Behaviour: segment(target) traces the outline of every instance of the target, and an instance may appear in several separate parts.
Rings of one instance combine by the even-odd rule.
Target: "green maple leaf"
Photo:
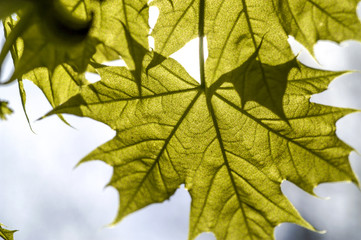
[[[189,239],[193,239],[202,232],[211,231],[220,239],[272,239],[274,227],[283,222],[291,222],[312,229],[282,193],[280,187],[282,181],[289,180],[311,194],[317,185],[324,182],[345,181],[358,182],[349,165],[348,156],[352,149],[336,137],[335,122],[353,110],[318,105],[309,101],[312,94],[320,93],[326,89],[330,81],[341,74],[313,69],[296,62],[287,40],[290,33],[310,49],[317,39],[328,39],[340,41],[350,38],[360,39],[361,30],[355,11],[357,1],[330,1],[326,4],[319,1],[277,1],[243,0],[239,1],[193,0],[178,1],[168,0],[157,0],[152,3],[160,9],[159,19],[152,34],[155,40],[155,52],[148,53],[147,34],[148,5],[142,1],[127,1],[114,5],[108,5],[113,1],[97,2],[99,8],[93,7],[95,29],[106,29],[97,38],[102,43],[102,50],[110,49],[124,58],[128,67],[108,67],[92,64],[103,79],[97,83],[83,86],[80,92],[68,100],[60,101],[50,114],[68,113],[91,118],[107,124],[117,132],[115,137],[86,156],[83,161],[102,160],[115,168],[110,184],[119,191],[120,207],[115,223],[127,215],[150,204],[163,201],[169,198],[181,184],[185,184],[192,198]],[[201,83],[196,83],[176,61],[168,57],[197,35],[200,39],[200,67]],[[203,57],[203,37],[207,37],[209,57],[204,64]],[[103,54],[93,55],[103,60]],[[118,45],[123,40],[127,47]],[[101,39],[102,34],[111,38]],[[138,26],[139,18],[143,24]]]
[[[242,106],[237,89],[228,83],[210,93],[189,76],[183,68],[174,60],[168,59],[148,71],[148,77],[143,71],[142,88],[143,96],[138,96],[137,83],[132,74],[124,67],[104,67],[97,69],[102,77],[102,81],[85,87],[81,93],[55,109],[52,113],[67,113],[89,117],[107,124],[116,130],[116,136],[110,141],[89,154],[83,161],[99,159],[114,167],[114,174],[109,184],[119,190],[120,206],[115,223],[125,216],[149,204],[166,200],[176,191],[180,184],[184,183],[192,198],[189,239],[194,239],[200,232],[213,231],[219,239],[272,239],[273,228],[282,222],[293,222],[312,229],[310,225],[304,221],[280,190],[280,183],[286,179],[293,182],[309,193],[313,193],[313,189],[318,183],[336,181],[357,181],[351,170],[348,160],[348,154],[352,150],[335,136],[335,122],[351,110],[342,109],[320,105],[309,102],[310,95],[326,89],[329,82],[340,74],[312,69],[302,65],[290,71],[283,106],[288,123],[256,102]],[[146,64],[152,60],[146,59]]]
[[[181,184],[185,184],[192,197],[189,239],[193,239],[202,232],[211,231],[220,239],[272,239],[274,227],[283,222],[291,222],[312,229],[281,192],[280,185],[283,180],[289,180],[311,194],[317,185],[324,182],[345,181],[358,182],[349,165],[348,156],[352,149],[337,138],[335,131],[335,122],[352,110],[319,105],[309,101],[312,94],[320,93],[326,89],[330,81],[341,74],[313,69],[296,62],[287,41],[287,34],[294,33],[284,19],[292,16],[299,29],[307,28],[311,22],[299,21],[301,16],[295,15],[278,1],[211,1],[193,0],[181,1],[160,0],[152,2],[161,9],[159,18],[152,34],[155,40],[155,52],[142,55],[141,81],[126,68],[98,66],[97,70],[103,80],[85,87],[82,92],[56,108],[50,114],[68,113],[92,118],[107,124],[117,132],[115,137],[86,156],[83,161],[99,159],[114,167],[114,174],[109,184],[119,190],[120,206],[116,222],[131,213],[150,204],[163,201],[169,198]],[[200,36],[200,84],[193,80],[177,62],[167,57],[179,49],[188,41],[196,36]],[[356,24],[351,36],[343,23],[333,26],[324,37],[339,31],[338,41],[351,37],[357,37]],[[333,5],[317,16],[343,21],[345,17],[333,16],[337,8],[343,9],[342,2],[332,1]],[[205,64],[203,58],[203,36],[207,37],[209,56]],[[357,22],[356,14],[346,14],[348,21]],[[300,2],[288,1],[291,10]],[[321,28],[310,28],[318,35]],[[356,3],[347,6],[355,10]],[[309,8],[307,14],[315,9]],[[317,5],[319,11],[323,5]]]
[[[0,237],[4,240],[13,240],[14,238],[13,239],[13,234],[17,231],[15,230],[8,230],[3,228],[1,223],[0,226]]]

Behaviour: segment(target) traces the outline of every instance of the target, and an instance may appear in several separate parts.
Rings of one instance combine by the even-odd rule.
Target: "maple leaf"
[[[0,237],[4,240],[13,240],[13,234],[17,231],[15,230],[8,230],[3,228],[2,224],[0,224]]]
[[[351,37],[359,40],[359,24],[355,11],[357,1],[347,0],[345,5],[335,0],[324,3],[317,1],[284,1],[234,0],[226,1],[204,0],[155,0],[152,4],[160,9],[160,14],[152,35],[155,40],[155,52],[148,52],[148,6],[146,1],[114,1],[79,1],[74,5],[88,7],[94,11],[92,21],[94,28],[90,35],[99,41],[94,59],[106,59],[106,50],[114,51],[125,60],[127,67],[106,67],[97,63],[92,65],[102,78],[98,83],[81,86],[81,91],[73,96],[69,95],[58,101],[53,98],[55,109],[47,115],[67,113],[90,118],[103,122],[116,131],[115,137],[89,154],[81,161],[102,160],[115,168],[110,184],[119,191],[120,205],[115,223],[127,215],[150,204],[163,201],[169,198],[181,184],[185,184],[192,198],[190,221],[189,239],[193,239],[199,234],[206,231],[213,231],[218,239],[272,239],[274,227],[283,222],[292,222],[313,230],[281,192],[280,183],[287,179],[313,195],[313,188],[323,182],[346,181],[358,182],[350,167],[348,156],[352,149],[336,137],[335,124],[338,119],[354,111],[311,103],[311,95],[325,91],[331,80],[342,74],[309,68],[297,62],[288,43],[288,34],[292,34],[310,49],[318,39],[344,40]],[[199,51],[201,83],[195,82],[178,62],[168,57],[198,35],[200,43]],[[35,73],[30,78],[44,89],[50,89],[48,82],[58,82],[40,69],[39,74]],[[209,57],[204,61],[203,40],[207,37]],[[53,68],[45,66],[53,72],[59,64],[54,64]],[[310,35],[302,35],[309,26]],[[75,63],[67,61],[74,70]],[[303,8],[306,18],[298,10]],[[67,0],[71,9],[73,1]],[[314,16],[311,21],[308,14]]]
[[[8,102],[4,101],[1,101],[0,99],[0,119],[4,120],[6,119],[6,115],[8,115],[12,113],[13,112],[8,106]]]
[[[184,69],[174,60],[168,59],[148,71],[148,76],[143,72],[142,86],[143,96],[138,96],[136,79],[125,67],[102,67],[97,69],[103,80],[85,87],[82,92],[49,113],[68,113],[80,116],[86,116],[105,123],[116,130],[116,137],[89,154],[83,161],[97,159],[102,160],[114,167],[114,174],[109,184],[119,190],[120,206],[115,223],[125,216],[149,204],[166,200],[176,191],[180,184],[184,183],[192,198],[190,226],[190,240],[205,231],[213,231],[219,239],[272,239],[273,228],[282,222],[293,222],[312,229],[310,225],[303,220],[280,190],[280,183],[286,179],[293,182],[309,193],[313,193],[313,188],[318,184],[324,182],[349,180],[357,183],[348,161],[348,154],[352,150],[335,136],[335,121],[352,110],[324,106],[309,102],[310,95],[326,90],[328,83],[340,73],[319,71],[300,65],[290,71],[283,106],[288,124],[266,108],[255,102],[246,104],[243,108],[236,87],[226,83],[210,94],[188,75]],[[145,62],[151,62],[149,55]]]
[[[283,9],[284,5],[275,1],[217,1],[195,0],[179,1],[159,0],[152,3],[160,8],[160,15],[152,34],[155,40],[155,52],[148,53],[144,58],[140,81],[126,68],[97,66],[102,81],[85,87],[82,91],[48,114],[68,113],[91,118],[103,122],[116,130],[116,136],[110,141],[99,147],[81,161],[102,160],[114,167],[114,174],[109,184],[119,190],[120,206],[115,222],[119,221],[125,216],[152,203],[161,202],[169,198],[181,184],[185,184],[192,198],[189,239],[193,239],[199,234],[206,231],[213,231],[218,239],[272,239],[274,227],[283,222],[292,222],[313,229],[299,214],[281,192],[280,185],[283,180],[289,180],[311,194],[315,186],[323,182],[346,181],[358,182],[349,165],[348,156],[352,149],[336,137],[335,122],[353,110],[318,105],[309,101],[312,94],[320,93],[326,89],[330,81],[341,74],[313,69],[298,63],[293,54],[287,41],[289,31],[282,20],[291,13]],[[179,64],[167,57],[179,49],[188,41],[196,36],[200,37],[200,84],[193,80]],[[209,56],[205,63],[203,55],[203,37],[207,37]],[[295,21],[300,28],[305,28],[311,23]],[[345,26],[340,23],[337,30],[342,33]],[[355,23],[356,15],[346,15]],[[331,1],[337,7],[342,3]],[[342,39],[351,35],[343,34]],[[355,11],[356,4],[351,6]],[[281,10],[284,17],[279,16]]]

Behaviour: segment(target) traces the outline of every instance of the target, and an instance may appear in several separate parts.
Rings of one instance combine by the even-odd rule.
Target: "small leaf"
[[[2,225],[0,223],[0,237],[4,240],[13,240],[14,238],[13,239],[13,234],[17,231],[15,230],[10,230],[4,229]]]
[[[2,120],[6,120],[6,116],[12,114],[13,112],[8,106],[8,102],[6,101],[0,101],[0,119]]]
[[[22,101],[23,109],[30,126],[30,122],[26,112],[26,92],[23,85],[23,79],[30,80],[40,88],[48,100],[52,107],[58,106],[59,105],[80,91],[82,85],[88,84],[88,83],[83,74],[75,72],[72,67],[66,64],[60,64],[55,69],[51,70],[45,67],[39,67],[21,76],[23,77],[19,79],[19,86],[20,94]],[[22,53],[23,46],[22,42],[18,41],[16,45],[13,46],[11,52],[15,66],[18,66],[19,57]],[[9,18],[5,28],[6,33],[9,34],[13,26],[13,20]],[[66,123],[65,119],[60,115],[58,116]]]

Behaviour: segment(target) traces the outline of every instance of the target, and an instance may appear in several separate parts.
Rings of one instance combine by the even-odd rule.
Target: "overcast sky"
[[[75,129],[65,125],[55,115],[40,121],[34,121],[52,109],[39,89],[26,80],[25,85],[28,95],[27,109],[35,134],[30,131],[23,113],[16,84],[0,88],[0,98],[10,101],[10,106],[15,112],[8,120],[0,122],[0,221],[11,228],[21,230],[15,234],[15,240],[144,240],[187,240],[190,198],[186,190],[180,188],[170,200],[162,204],[156,204],[139,211],[127,217],[119,224],[112,228],[106,227],[113,219],[117,211],[118,199],[116,191],[111,188],[104,188],[111,176],[112,168],[99,161],[83,164],[74,170],[77,162],[90,151],[114,136],[114,132],[108,126],[88,119],[65,116]],[[322,184],[315,190],[323,199],[310,196],[286,181],[281,188],[305,218],[319,230],[327,230],[326,234],[313,233],[291,224],[283,224],[276,229],[276,240],[301,239],[338,239],[358,240],[361,233],[361,193],[354,185],[347,183]],[[295,53],[299,53],[299,59],[310,65],[334,70],[361,69],[361,43],[347,42],[339,46],[333,43],[325,42],[318,44],[314,50],[319,64],[310,61],[305,50],[292,40]],[[328,91],[312,99],[325,104],[361,109],[361,74],[357,72],[340,77],[332,82]],[[337,132],[341,139],[361,153],[361,113],[355,113],[344,118],[337,123]],[[197,80],[198,59],[191,53],[198,52],[196,39],[179,52],[174,55]],[[350,159],[356,174],[361,177],[361,157],[355,153],[351,153]],[[215,239],[209,234],[200,237],[196,240]]]

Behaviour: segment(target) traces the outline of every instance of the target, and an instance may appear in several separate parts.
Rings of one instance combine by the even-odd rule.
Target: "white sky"
[[[114,134],[106,125],[88,119],[66,116],[75,129],[66,126],[55,116],[39,121],[34,121],[52,109],[42,94],[32,83],[25,81],[28,98],[27,109],[36,135],[31,132],[24,117],[16,84],[0,88],[0,98],[10,101],[10,106],[16,111],[8,120],[0,122],[0,221],[10,227],[21,230],[15,234],[15,239],[28,240],[144,240],[187,240],[190,197],[183,187],[167,202],[150,206],[127,217],[119,224],[112,228],[104,227],[113,220],[117,210],[118,198],[115,190],[111,188],[104,188],[112,173],[111,168],[99,161],[90,162],[73,169],[78,160],[99,145],[112,138]],[[282,185],[285,193],[304,217],[321,230],[327,229],[328,233],[321,235],[314,234],[315,239],[338,239],[358,240],[361,233],[361,194],[354,185],[345,183],[324,184],[316,189],[316,193],[324,197],[330,196],[330,200],[315,198],[306,194],[291,184],[286,182]],[[361,44],[346,42],[339,46],[330,42],[316,45],[315,53],[319,63],[325,68],[341,70],[352,69],[361,70]],[[361,76],[359,72],[340,77],[331,84],[329,90],[312,99],[321,103],[361,109]],[[361,112],[346,117],[337,123],[338,133],[341,138],[361,153]],[[172,55],[198,80],[198,59],[192,54],[197,51],[198,40],[192,40],[181,52]],[[293,230],[298,230],[297,234],[301,234],[298,228],[287,224],[282,224],[276,231],[276,239],[281,240],[295,239]],[[354,152],[351,156],[351,163],[356,173],[361,176],[361,158]],[[307,58],[307,51],[301,50],[299,45],[291,40],[294,50],[303,62]],[[210,235],[203,235],[196,240],[215,239]]]

